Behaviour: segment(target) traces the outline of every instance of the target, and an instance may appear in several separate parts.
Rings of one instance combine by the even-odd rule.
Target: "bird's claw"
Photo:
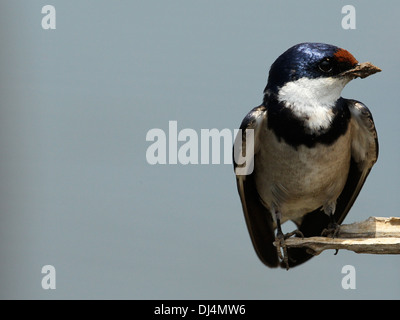
[[[335,238],[339,235],[340,231],[340,225],[336,223],[330,223],[327,228],[323,229],[322,233],[321,231],[321,236],[329,237],[330,236],[331,238]]]
[[[339,235],[340,231],[340,225],[336,223],[330,223],[328,226],[328,228],[326,228],[321,232],[321,236],[329,237],[329,235],[332,239],[337,237]],[[334,255],[337,255],[339,249],[335,249],[335,251]]]
[[[299,230],[295,230],[291,232],[284,234],[283,233],[278,231],[276,236],[275,239],[274,244],[277,250],[277,253],[280,260],[283,261],[286,267],[286,270],[289,270],[289,259],[287,251],[287,247],[285,241],[287,239],[293,236],[294,235],[299,236],[303,239],[305,238],[304,237],[303,233]]]

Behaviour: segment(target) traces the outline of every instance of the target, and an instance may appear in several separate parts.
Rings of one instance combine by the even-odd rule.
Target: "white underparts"
[[[306,125],[311,133],[323,131],[329,127],[334,115],[332,110],[336,102],[339,98],[344,87],[351,79],[331,77],[311,79],[303,77],[297,80],[289,82],[280,88],[278,92],[278,100],[284,103],[286,107],[290,108],[294,114],[296,116],[304,120]]]

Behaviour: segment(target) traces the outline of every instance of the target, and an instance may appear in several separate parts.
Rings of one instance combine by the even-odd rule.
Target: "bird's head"
[[[292,104],[297,102],[314,101],[324,104],[331,104],[339,98],[342,90],[349,81],[357,77],[364,78],[382,70],[368,62],[359,64],[352,54],[346,50],[332,45],[321,43],[301,43],[290,48],[277,58],[270,68],[268,83],[264,92],[265,95],[276,94],[279,100]]]

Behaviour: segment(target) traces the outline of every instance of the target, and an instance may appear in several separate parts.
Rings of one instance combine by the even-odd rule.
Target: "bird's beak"
[[[343,72],[338,76],[344,76],[349,77],[352,79],[354,79],[358,77],[363,78],[365,78],[371,75],[382,71],[381,69],[375,66],[369,62],[363,62],[365,63],[358,64],[353,68],[349,70]]]

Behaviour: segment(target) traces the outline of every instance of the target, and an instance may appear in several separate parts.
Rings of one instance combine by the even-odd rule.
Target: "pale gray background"
[[[384,71],[365,80],[355,80],[345,88],[342,96],[361,100],[372,110],[380,139],[380,157],[358,199],[345,222],[361,221],[370,216],[398,216],[399,184],[399,66],[399,1],[351,1],[357,11],[357,30],[343,30],[341,9],[348,1],[246,1],[242,0],[172,1],[71,1],[1,0],[0,11],[0,109],[0,298],[79,299],[103,298],[144,299],[199,299],[338,298],[400,298],[400,256],[365,256],[341,250],[336,257],[331,249],[290,272],[265,268],[255,255],[245,224],[231,165],[149,165],[146,161],[146,133],[153,128],[168,129],[168,120],[178,120],[178,129],[192,128],[199,132],[201,128],[235,129],[250,109],[260,103],[269,67],[278,55],[294,44],[306,41],[331,43],[347,49],[361,62],[370,60]],[[41,29],[41,7],[47,4],[53,4],[57,11],[57,30]],[[356,267],[356,290],[342,290],[342,266],[348,264]],[[56,290],[43,290],[41,268],[49,263],[56,268]]]

